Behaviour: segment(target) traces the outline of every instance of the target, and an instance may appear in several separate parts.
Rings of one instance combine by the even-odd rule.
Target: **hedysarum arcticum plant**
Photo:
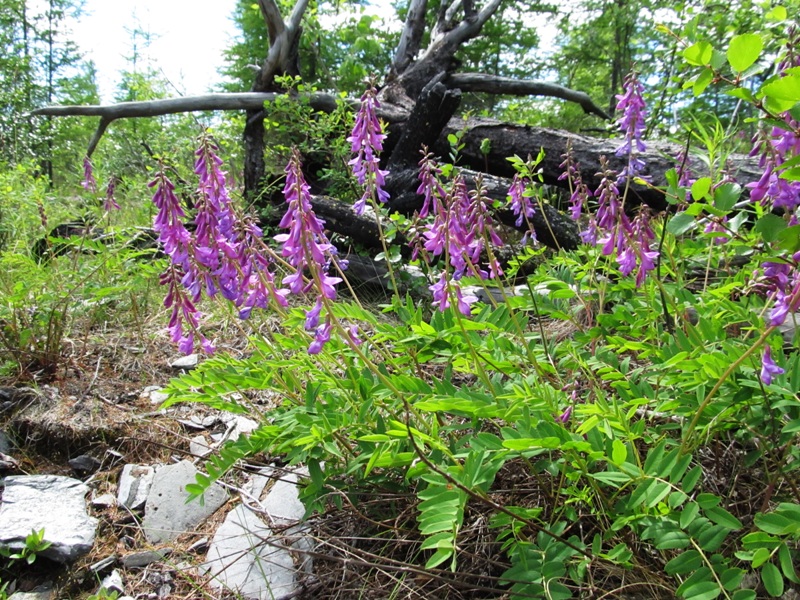
[[[305,328],[310,331],[314,331],[314,340],[309,347],[309,353],[315,354],[320,352],[325,343],[330,340],[332,326],[329,313],[320,325],[320,313],[324,301],[336,299],[336,286],[343,279],[327,274],[335,259],[336,249],[328,240],[324,231],[324,224],[315,214],[311,205],[310,189],[304,178],[299,151],[295,148],[286,169],[286,181],[283,194],[289,207],[278,226],[289,229],[289,233],[279,234],[274,238],[282,244],[281,254],[296,271],[284,278],[283,282],[293,294],[307,293],[314,289],[320,294],[314,307],[307,312]],[[303,275],[307,271],[309,275],[308,281]]]
[[[361,97],[361,102],[352,133],[346,140],[351,143],[351,150],[355,157],[349,162],[359,183],[364,189],[362,197],[355,203],[353,208],[358,215],[363,214],[367,200],[372,199],[376,200],[380,203],[385,203],[389,198],[389,194],[384,190],[385,178],[388,172],[379,168],[380,154],[383,149],[383,142],[386,137],[380,121],[377,116],[376,110],[380,105],[377,99],[377,90],[371,85]]]
[[[637,176],[645,169],[645,164],[637,155],[647,149],[642,137],[645,129],[646,106],[643,97],[643,88],[634,70],[625,79],[623,94],[615,96],[618,100],[616,110],[622,112],[622,116],[618,119],[617,124],[624,136],[623,144],[616,151],[616,156],[628,158],[628,163],[618,177],[618,184],[624,184],[628,178]]]
[[[636,287],[642,286],[648,272],[655,268],[659,253],[651,248],[654,238],[646,208],[642,208],[632,221],[625,210],[625,197],[632,178],[639,176],[646,166],[637,154],[646,150],[646,145],[642,138],[645,127],[646,108],[642,95],[642,87],[634,71],[626,77],[623,94],[618,96],[617,110],[623,112],[617,123],[624,137],[623,142],[616,151],[616,156],[627,157],[627,164],[619,175],[610,169],[604,156],[600,157],[601,170],[598,174],[602,179],[598,187],[593,194],[586,188],[580,177],[580,172],[575,164],[569,146],[561,166],[565,170],[562,177],[569,180],[572,192],[570,212],[574,218],[578,218],[589,197],[593,195],[597,200],[596,214],[589,214],[588,224],[579,235],[585,244],[601,244],[603,255],[614,256],[623,275],[636,274]]]

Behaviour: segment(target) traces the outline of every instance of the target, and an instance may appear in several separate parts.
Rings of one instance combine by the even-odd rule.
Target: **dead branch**
[[[495,94],[505,94],[519,96],[542,96],[553,97],[576,103],[588,114],[594,114],[606,120],[612,119],[602,108],[598,107],[586,93],[574,90],[557,84],[532,80],[521,80],[482,73],[455,73],[449,75],[445,82],[450,87],[456,87],[466,92],[479,92]]]

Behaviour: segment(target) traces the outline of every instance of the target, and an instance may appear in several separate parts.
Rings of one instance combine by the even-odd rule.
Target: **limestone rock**
[[[247,507],[241,504],[231,511],[218,529],[211,543],[207,557],[207,562],[202,565],[212,577],[211,583],[214,587],[234,590],[247,599],[268,600],[285,596],[294,592],[296,587],[294,561],[289,551],[267,542],[273,535],[269,527]]]
[[[189,462],[184,460],[176,464],[162,467],[157,470],[147,498],[143,527],[147,541],[154,544],[174,539],[184,533],[193,531],[202,522],[226,502],[227,494],[221,486],[214,484],[205,492],[202,504],[199,498],[187,503],[188,493],[185,488],[187,484],[196,483],[195,475],[199,471]]]
[[[30,476],[11,476],[6,478],[0,510],[0,543],[15,549],[25,548],[25,539],[33,531],[44,529],[44,540],[52,544],[40,554],[45,557],[63,563],[71,562],[90,551],[94,542],[97,520],[87,514],[85,498],[89,487],[74,478],[50,475],[34,475]]]
[[[119,504],[132,511],[139,510],[144,507],[155,476],[155,470],[152,466],[129,464],[124,466],[120,479],[118,490],[117,500]]]

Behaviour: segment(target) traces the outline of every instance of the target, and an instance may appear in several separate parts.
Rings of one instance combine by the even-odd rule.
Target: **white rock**
[[[155,476],[155,467],[144,465],[128,464],[123,467],[118,489],[117,500],[119,504],[133,511],[139,510],[144,507]]]
[[[204,435],[201,434],[196,436],[190,440],[190,444],[189,451],[192,456],[201,458],[206,456],[213,451],[212,444],[208,441]]]
[[[218,529],[211,543],[207,557],[207,562],[202,565],[212,577],[211,583],[213,587],[235,590],[245,598],[261,600],[271,600],[292,594],[296,589],[294,560],[288,550],[274,546],[275,540],[270,540],[272,532],[261,519],[245,506],[240,504],[231,511]]]
[[[25,548],[25,539],[33,530],[38,531],[44,529],[44,540],[52,544],[41,552],[42,556],[62,563],[71,562],[90,551],[94,542],[97,520],[87,514],[85,497],[89,489],[85,484],[73,478],[50,475],[35,475],[31,476],[9,476],[4,479],[5,487],[0,505],[0,543],[13,549]]]
[[[147,498],[143,527],[148,542],[155,543],[171,540],[184,533],[194,531],[199,524],[226,502],[228,493],[219,485],[214,484],[206,490],[201,503],[200,498],[187,503],[189,495],[185,488],[189,483],[196,483],[197,469],[189,462],[184,460],[176,464],[158,468]]]
[[[194,369],[198,365],[199,361],[199,355],[195,353],[183,356],[175,360],[170,363],[170,367],[174,369],[180,369],[187,370]]]

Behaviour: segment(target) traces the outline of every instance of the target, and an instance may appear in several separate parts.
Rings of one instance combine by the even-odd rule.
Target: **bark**
[[[540,166],[544,183],[568,190],[568,182],[558,179],[564,171],[560,166],[569,139],[572,143],[574,157],[578,161],[583,180],[593,191],[602,179],[598,173],[600,156],[606,156],[612,169],[619,172],[624,168],[627,158],[614,155],[620,140],[590,137],[561,130],[526,126],[489,119],[470,119],[466,121],[453,119],[441,134],[433,151],[446,157],[449,147],[446,135],[466,130],[462,139],[461,162],[469,167],[503,177],[511,177],[514,173],[513,167],[505,158],[516,155],[521,157],[536,156],[542,148],[546,154]],[[674,158],[683,148],[679,145],[660,141],[647,141],[647,151],[639,155],[647,165],[642,175],[649,178],[651,186],[632,184],[629,196],[658,210],[666,209],[664,193],[656,188],[666,186],[665,173],[676,166]],[[727,168],[741,185],[758,180],[762,174],[758,166],[758,160],[741,154],[732,154]],[[480,151],[483,140],[489,140],[490,150],[486,156]]]
[[[462,45],[479,34],[483,26],[501,5],[502,0],[491,0],[477,13],[469,0],[456,0],[440,17],[432,33],[430,43],[422,55],[415,61],[396,62],[393,66],[397,69],[402,64],[408,65],[387,79],[386,97],[400,103],[399,97],[404,94],[411,99],[416,99],[424,87],[437,75],[451,73],[456,66],[455,55]],[[417,21],[411,22],[407,19],[404,33],[411,29],[407,36],[412,39],[416,32],[413,28],[419,26]],[[464,18],[455,24],[455,15],[459,8],[463,8]]]
[[[452,117],[430,148],[440,156],[448,156],[450,149],[446,135],[464,131],[460,162],[472,169],[503,177],[512,177],[513,169],[505,157],[516,155],[521,157],[536,156],[542,148],[546,154],[541,166],[545,183],[567,189],[567,182],[557,180],[562,172],[560,165],[568,140],[572,141],[574,154],[580,165],[583,179],[590,187],[598,185],[599,156],[606,155],[612,168],[618,171],[624,167],[624,159],[615,156],[618,141],[581,135],[565,131],[527,126],[483,118],[460,119]],[[238,94],[218,94],[143,102],[130,102],[101,106],[56,106],[37,109],[31,113],[36,115],[100,117],[102,130],[115,120],[121,118],[149,117],[193,111],[250,109],[257,110],[277,97],[275,93],[242,93]],[[675,144],[656,141],[647,141],[648,151],[641,155],[647,166],[645,174],[650,176],[653,186],[665,186],[664,172],[675,166],[673,158],[682,148]],[[398,145],[409,121],[409,113],[401,107],[385,103],[378,113],[389,125],[388,151]],[[741,155],[731,155],[729,167],[739,183],[757,181],[761,176],[756,159]],[[653,189],[634,184],[633,192],[640,200],[659,209],[664,207],[663,194]],[[306,97],[315,110],[332,111],[336,105],[336,97],[326,94],[311,94]],[[489,139],[490,152],[486,155],[480,152],[481,141]],[[427,138],[433,134],[433,124],[429,130],[423,125],[415,128],[418,133],[425,132]],[[95,148],[101,132],[100,127],[89,147],[90,153]]]
[[[546,82],[530,80],[521,80],[481,73],[456,73],[448,76],[445,81],[449,87],[458,88],[463,92],[479,92],[520,96],[541,96],[554,97],[576,103],[588,114],[593,114],[607,120],[612,119],[604,110],[595,104],[588,94],[570,89],[560,85]]]
[[[299,75],[298,51],[301,31],[300,23],[310,0],[297,0],[288,22],[284,22],[277,4],[274,0],[257,0],[268,29],[270,47],[265,60],[255,78],[251,90],[255,92],[274,92],[279,90],[275,83],[275,77],[279,75]],[[243,142],[245,154],[243,179],[244,183],[245,195],[251,198],[255,197],[265,174],[264,153],[265,149],[264,128],[264,113],[263,108],[251,108],[246,111],[246,122],[243,134]]]

